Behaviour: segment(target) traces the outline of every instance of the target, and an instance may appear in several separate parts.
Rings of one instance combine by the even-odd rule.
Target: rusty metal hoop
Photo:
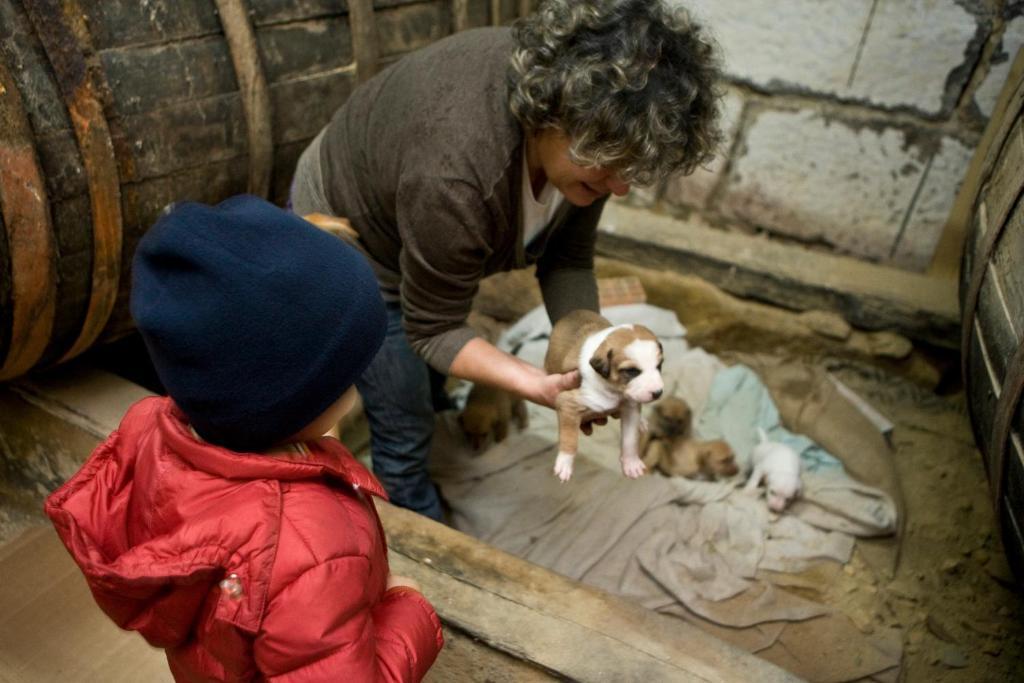
[[[0,382],[26,372],[42,357],[52,334],[56,312],[56,244],[45,185],[32,132],[21,95],[4,61],[0,55],[0,202],[10,258],[11,276],[11,335],[6,357],[0,367]]]
[[[94,72],[87,63],[86,54],[89,48],[82,40],[89,34],[84,24],[84,14],[76,0],[23,0],[23,4],[53,69],[73,126],[86,173],[93,221],[93,256],[90,298],[82,327],[76,340],[59,360],[66,360],[78,355],[86,349],[99,337],[113,310],[119,289],[122,242],[122,220],[120,182],[117,163]]]

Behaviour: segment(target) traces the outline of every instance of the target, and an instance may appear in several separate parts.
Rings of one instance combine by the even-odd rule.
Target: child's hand
[[[419,592],[421,590],[419,584],[414,580],[408,577],[393,574],[389,574],[387,580],[386,586],[389,590],[392,588],[402,586],[411,588]]]

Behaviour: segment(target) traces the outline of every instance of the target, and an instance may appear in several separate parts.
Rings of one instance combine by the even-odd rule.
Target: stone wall
[[[725,74],[722,125],[728,136],[719,159],[688,177],[672,179],[661,187],[634,190],[625,201],[635,205],[728,229],[755,232],[910,270],[927,268],[962,178],[1015,55],[1024,42],[1024,3],[1020,0],[725,0],[676,0],[704,22],[720,45]]]

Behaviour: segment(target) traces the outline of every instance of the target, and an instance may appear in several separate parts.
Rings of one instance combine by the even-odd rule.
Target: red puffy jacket
[[[83,571],[97,603],[120,627],[140,632],[151,645],[164,648],[177,681],[417,681],[424,676],[443,644],[439,617],[421,594],[405,587],[385,591],[388,569],[384,534],[369,494],[385,496],[378,481],[333,438],[308,444],[309,454],[281,455],[240,454],[202,442],[192,435],[183,414],[167,398],[146,398],[130,408],[117,431],[95,450],[81,470],[47,500],[46,510],[68,550]]]

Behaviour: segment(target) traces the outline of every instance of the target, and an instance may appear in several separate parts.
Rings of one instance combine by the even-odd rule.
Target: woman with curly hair
[[[357,384],[370,425],[373,468],[395,503],[441,520],[440,500],[425,467],[434,427],[434,409],[444,404],[443,377],[448,374],[508,391],[551,408],[558,393],[579,383],[578,373],[551,375],[501,351],[477,335],[465,322],[480,280],[489,274],[535,265],[547,311],[553,322],[575,308],[599,309],[593,263],[597,222],[606,197],[626,194],[631,183],[652,184],[675,172],[687,173],[710,159],[718,142],[716,81],[719,69],[708,37],[684,10],[666,0],[546,0],[535,14],[508,28],[477,29],[458,33],[405,57],[356,89],[300,158],[292,188],[291,204],[296,213],[345,217],[375,271],[388,307],[390,328],[382,350]]]

